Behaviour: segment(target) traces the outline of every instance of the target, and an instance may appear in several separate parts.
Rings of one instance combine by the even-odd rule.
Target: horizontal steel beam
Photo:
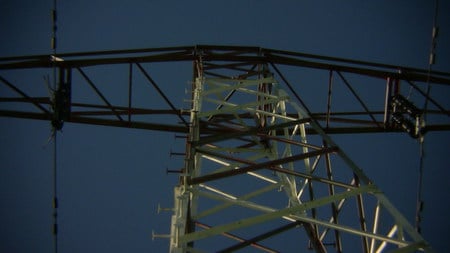
[[[270,63],[294,66],[352,73],[382,78],[391,78],[403,80],[425,82],[429,80],[434,83],[450,85],[450,73],[435,71],[430,72],[430,78],[428,75],[428,70],[384,64],[367,62],[333,57],[322,56],[309,54],[255,47],[234,47],[215,45],[197,45],[197,46],[162,48],[89,52],[58,54],[54,56],[47,55],[24,56],[0,58],[0,69],[50,68],[55,67],[75,68],[87,66],[111,64],[125,64],[134,63],[157,62],[190,61],[196,60],[200,54],[203,61],[245,62],[254,64],[259,63]],[[55,57],[60,60],[55,61]]]
[[[138,121],[127,121],[121,122],[117,120],[91,117],[88,117],[82,113],[72,112],[70,119],[66,122],[75,123],[81,123],[85,124],[118,127],[150,130],[181,133],[188,133],[189,129],[183,125],[169,124],[162,124]],[[328,134],[347,134],[370,133],[403,132],[404,130],[392,128],[385,128],[373,126],[361,127],[351,126],[349,127],[336,127],[324,128],[323,131]],[[51,121],[53,117],[53,114],[48,114],[33,112],[20,111],[0,110],[0,117],[5,117],[29,119]],[[428,125],[424,128],[425,132],[450,131],[450,125]],[[144,109],[142,110],[137,109],[132,115],[153,114],[166,114],[167,110],[157,110],[153,111]],[[315,130],[311,128],[306,128],[306,134],[318,134]],[[203,129],[202,133],[213,133],[213,129]],[[111,113],[101,113],[101,115],[111,115]],[[94,115],[97,113],[93,113],[89,115]]]
[[[160,131],[168,132],[183,133],[188,133],[189,129],[185,126],[181,125],[167,124],[154,123],[137,121],[121,121],[109,119],[96,118],[75,116],[71,116],[67,122],[74,123],[80,123],[85,124],[107,126],[127,128],[140,129]],[[0,110],[0,117],[8,117],[28,119],[42,120],[51,121],[53,117],[53,114],[48,114],[28,112]]]

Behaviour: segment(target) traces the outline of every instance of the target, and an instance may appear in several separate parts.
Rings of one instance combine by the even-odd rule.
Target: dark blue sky
[[[68,1],[58,0],[58,52],[68,52],[157,47],[204,44],[250,45],[423,68],[427,68],[434,7],[433,1],[305,1],[239,1],[160,1],[146,0],[124,1]],[[182,159],[169,158],[169,149],[183,151],[184,143],[173,138],[174,134],[73,124],[66,124],[58,139],[60,252],[165,252],[169,246],[166,239],[151,241],[151,231],[169,233],[170,214],[156,214],[157,205],[171,206],[173,201],[172,189],[178,181],[176,177],[164,175],[166,166],[173,168],[182,165]],[[52,144],[46,145],[51,129],[49,122],[0,118],[0,252],[51,252],[52,246]],[[419,145],[406,134],[371,134],[354,136],[335,136],[336,140],[349,155],[380,187],[410,221],[414,218]],[[0,0],[0,34],[0,57],[50,53],[51,21],[50,17],[53,1],[13,0]],[[424,191],[425,207],[423,218],[423,236],[440,252],[450,251],[447,240],[450,223],[446,217],[450,211],[448,186],[449,182],[448,158],[450,133],[430,133],[426,138],[426,150]],[[179,107],[183,107],[184,88],[192,76],[188,65],[174,72],[163,66],[156,69],[155,77],[165,91],[175,98],[173,102]],[[438,43],[435,70],[450,72],[450,18],[445,11],[450,9],[450,1],[440,1],[439,23],[441,31]],[[31,84],[46,93],[42,75]],[[448,105],[449,93],[440,93],[441,102]],[[7,72],[17,80],[24,80]],[[0,94],[6,90],[2,85]]]

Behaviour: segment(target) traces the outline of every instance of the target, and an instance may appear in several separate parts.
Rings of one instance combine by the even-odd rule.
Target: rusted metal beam
[[[165,101],[173,111],[178,117],[185,125],[187,127],[189,127],[189,125],[187,121],[182,117],[180,113],[173,104],[170,100],[161,89],[153,79],[148,73],[142,66],[141,64],[137,63],[137,65],[139,69],[146,78],[155,89],[158,93]]]
[[[108,107],[116,116],[119,120],[119,121],[123,122],[124,121],[122,117],[116,111],[108,100],[101,92],[93,82],[81,68],[77,68],[77,69],[82,76],[87,82],[89,85],[95,92],[104,102]]]
[[[257,242],[261,240],[255,240],[251,239],[247,240],[234,234],[227,232],[226,232],[221,235],[236,240],[240,242],[238,245],[242,244],[246,246],[243,246],[236,249],[239,249],[247,246],[251,246],[260,250],[271,253],[276,253],[280,251],[274,250],[272,249],[257,243]],[[204,229],[209,229],[212,227],[210,226],[200,222],[196,221],[195,224],[197,226]],[[217,252],[233,252],[229,250],[228,251],[225,249]]]
[[[13,84],[1,76],[0,77],[0,81],[2,82],[11,89],[22,96],[25,100],[26,101],[30,102],[42,111],[48,114],[50,113],[47,109],[42,106],[37,102],[35,101],[28,95]]]

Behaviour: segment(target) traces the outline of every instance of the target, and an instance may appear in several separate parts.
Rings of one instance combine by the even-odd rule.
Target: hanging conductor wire
[[[57,173],[57,131],[61,129],[56,125],[58,122],[56,115],[57,115],[58,108],[55,108],[59,105],[56,103],[57,97],[57,92],[58,88],[57,81],[56,51],[57,43],[56,45],[57,21],[57,0],[53,0],[53,8],[51,12],[52,26],[51,48],[53,51],[53,55],[51,56],[51,60],[53,63],[53,96],[52,100],[53,104],[54,118],[52,121],[52,135],[54,143],[53,166],[53,215],[53,227],[52,231],[54,239],[54,252],[57,253],[58,251],[58,222],[57,215],[58,217],[57,178],[58,180]]]
[[[59,252],[58,251],[58,243],[57,236],[58,232],[57,213],[58,208],[57,187],[57,134],[55,130],[54,133],[54,137],[53,135],[54,141],[54,149],[53,170],[53,195],[54,193],[53,200],[53,222],[54,220],[53,227],[54,245],[54,249],[55,253]]]
[[[427,84],[425,100],[423,108],[422,125],[423,129],[426,119],[426,114],[431,87],[430,83],[431,77],[432,66],[436,60],[436,52],[437,38],[439,29],[437,25],[437,21],[439,9],[439,1],[435,0],[435,5],[431,38],[431,42],[429,58],[427,78]],[[421,228],[422,214],[424,205],[423,196],[423,176],[425,153],[425,149],[424,136],[422,135],[419,139],[419,150],[420,154],[418,182],[417,197],[416,211],[415,226],[418,233],[421,233]]]

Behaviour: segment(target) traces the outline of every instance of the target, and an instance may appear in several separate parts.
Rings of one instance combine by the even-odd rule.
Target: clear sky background
[[[422,0],[406,1],[230,1],[164,1],[142,0],[123,1],[77,0],[58,0],[58,53],[87,51],[144,48],[204,44],[249,45],[422,68],[427,68],[435,1]],[[183,151],[184,143],[168,133],[73,124],[67,123],[58,138],[59,238],[59,252],[165,252],[168,248],[168,239],[151,240],[151,231],[169,233],[170,213],[157,214],[157,204],[169,207],[173,204],[173,188],[178,182],[176,176],[166,176],[165,167],[176,168],[182,166],[182,159],[169,158],[169,150]],[[0,252],[52,252],[52,176],[53,144],[46,144],[52,130],[49,122],[4,118],[0,118]],[[416,189],[419,161],[419,144],[406,134],[368,134],[370,135],[334,136],[336,140],[349,155],[375,182],[412,223],[415,215]],[[426,152],[424,184],[423,236],[440,252],[450,252],[448,241],[450,224],[447,217],[450,212],[449,167],[450,133],[431,133],[426,136]],[[0,0],[0,57],[51,53],[50,45],[52,0]],[[193,75],[187,69],[156,68],[155,79],[178,107],[183,107],[184,88]],[[439,23],[441,31],[438,40],[436,70],[450,72],[450,1],[440,1]],[[45,91],[44,81],[36,80],[31,84]],[[448,105],[450,94],[443,92],[441,102]],[[292,245],[286,252],[298,250],[299,245]]]

